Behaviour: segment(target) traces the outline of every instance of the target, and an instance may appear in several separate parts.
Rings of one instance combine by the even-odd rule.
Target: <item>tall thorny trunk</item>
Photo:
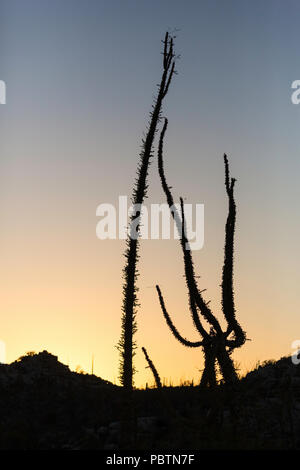
[[[132,202],[135,208],[139,209],[131,217],[129,223],[129,233],[127,241],[127,248],[125,253],[126,263],[123,272],[124,281],[123,292],[122,319],[122,329],[121,336],[118,346],[121,358],[120,361],[120,379],[121,383],[125,389],[131,390],[133,386],[133,377],[135,370],[133,363],[133,358],[135,354],[136,344],[133,337],[137,329],[136,316],[138,304],[137,297],[137,293],[138,289],[136,285],[138,274],[137,266],[138,258],[139,242],[138,238],[140,226],[141,212],[141,208],[147,193],[147,179],[149,166],[152,155],[153,157],[152,149],[157,127],[161,117],[161,110],[163,101],[168,92],[171,81],[175,71],[175,56],[173,46],[173,39],[167,32],[164,39],[163,60],[163,71],[157,96],[153,106],[153,110],[150,114],[150,118],[149,125],[146,137],[142,142],[142,150],[140,154],[140,160],[137,171],[136,183],[133,191]]]

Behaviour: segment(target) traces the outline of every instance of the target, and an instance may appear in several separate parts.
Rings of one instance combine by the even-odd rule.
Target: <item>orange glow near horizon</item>
[[[7,314],[2,327],[2,339],[6,342],[8,364],[26,352],[48,350],[74,371],[78,365],[86,372],[91,373],[92,355],[94,355],[94,374],[118,384],[118,354],[116,347],[120,334],[121,291],[124,241],[95,241],[95,245],[88,247],[90,251],[74,260],[73,253],[78,253],[79,246],[66,247],[62,264],[57,269],[56,264],[59,257],[54,257],[50,250],[44,254],[41,246],[33,268],[31,256],[25,255],[22,259],[20,251],[19,265],[12,266],[0,282],[6,286],[2,300],[2,305]],[[202,349],[191,350],[184,347],[173,338],[162,316],[154,287],[156,281],[160,284],[170,313],[179,330],[187,337],[195,340],[199,338],[193,327],[188,308],[180,251],[176,241],[142,241],[139,286],[139,297],[141,304],[137,317],[139,329],[136,337],[138,348],[135,363],[138,371],[135,378],[136,386],[141,387],[154,382],[150,372],[147,368],[140,348],[144,345],[164,381],[175,385],[184,380],[192,380],[198,384],[203,364]],[[264,299],[259,289],[260,279],[246,281],[247,274],[243,274],[241,263],[237,262],[236,284],[237,314],[250,339],[241,350],[235,353],[234,358],[242,375],[252,369],[259,360],[276,359],[291,353],[290,345],[294,337],[293,327],[286,324],[286,331],[282,331],[276,316],[281,308],[277,298],[272,301],[266,289]],[[208,289],[206,298],[211,298],[214,311],[221,320],[219,303],[220,297],[219,281],[222,263],[222,251],[219,246],[216,259],[211,258],[205,249],[194,254],[196,271],[202,257],[205,263],[201,270],[210,274],[201,276],[201,281]],[[249,293],[256,290],[256,299]],[[108,262],[113,252],[113,262]]]

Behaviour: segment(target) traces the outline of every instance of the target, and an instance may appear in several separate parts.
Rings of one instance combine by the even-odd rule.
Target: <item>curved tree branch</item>
[[[156,287],[162,311],[168,325],[175,338],[179,341],[184,345],[188,347],[198,347],[202,346],[203,342],[202,341],[194,342],[188,341],[187,339],[180,335],[180,334],[173,323],[166,309],[163,297],[160,290],[159,286],[157,285]]]
[[[235,314],[234,294],[233,283],[233,271],[234,249],[234,240],[236,217],[236,206],[234,198],[234,188],[236,180],[234,178],[230,178],[228,159],[226,154],[224,154],[225,174],[225,185],[228,198],[229,207],[225,230],[224,262],[222,276],[222,304],[223,312],[228,324],[226,335],[227,336],[232,332],[234,332],[235,340],[227,340],[226,343],[231,347],[239,347],[243,345],[246,339],[245,333],[242,329],[237,320]]]

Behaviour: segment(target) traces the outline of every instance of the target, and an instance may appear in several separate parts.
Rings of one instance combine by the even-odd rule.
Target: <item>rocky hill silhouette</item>
[[[278,361],[265,362],[249,373],[233,388],[221,385],[214,390],[200,390],[197,386],[165,387],[158,389],[134,390],[135,428],[133,437],[135,449],[300,449],[300,365],[294,365],[289,356]],[[123,389],[109,382],[93,375],[72,372],[67,366],[59,362],[56,356],[44,351],[38,354],[29,354],[8,365],[0,364],[0,449],[120,449],[122,428],[121,415]]]
[[[77,385],[84,384],[92,386],[111,387],[117,387],[110,382],[95,376],[83,373],[72,372],[68,366],[58,361],[58,357],[44,350],[39,353],[30,352],[20,358],[9,365],[5,364],[0,364],[0,382],[2,386],[4,385],[11,386],[16,381],[28,384],[32,384],[43,379],[54,383],[59,381],[59,387],[65,382],[73,383]]]

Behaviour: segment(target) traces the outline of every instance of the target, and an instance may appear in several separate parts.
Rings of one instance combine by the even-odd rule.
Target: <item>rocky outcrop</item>
[[[276,362],[268,361],[252,371],[235,386],[230,388],[221,385],[215,390],[200,390],[197,386],[165,387],[158,389],[134,390],[131,414],[133,419],[131,441],[134,449],[200,449],[300,449],[300,366],[292,363],[291,358],[284,358]],[[58,361],[57,357],[43,351],[42,353],[29,355],[9,365],[0,365],[0,449],[121,449],[124,442],[123,411],[123,389],[95,376],[71,372],[69,368]]]

